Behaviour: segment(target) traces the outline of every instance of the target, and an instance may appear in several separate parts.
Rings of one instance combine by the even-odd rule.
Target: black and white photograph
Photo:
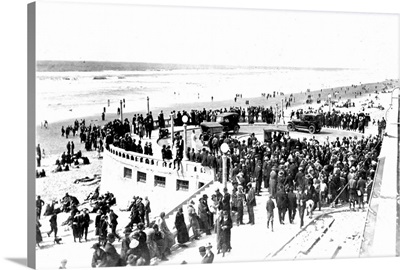
[[[65,1],[44,0],[32,3],[34,19],[34,52],[28,50],[28,56],[34,54],[33,84],[28,84],[28,93],[34,93],[34,114],[30,116],[34,143],[28,147],[34,155],[34,173],[27,183],[35,188],[28,196],[35,205],[28,206],[29,232],[35,232],[35,269],[68,269],[106,267],[199,265],[204,264],[266,263],[324,260],[356,259],[351,263],[367,258],[398,257],[400,253],[399,108],[399,45],[400,16],[394,13],[290,10],[255,8],[137,4],[127,2]]]

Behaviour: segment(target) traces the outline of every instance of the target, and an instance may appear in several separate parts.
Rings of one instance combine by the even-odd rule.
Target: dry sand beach
[[[96,174],[101,174],[102,160],[98,159],[95,151],[87,152],[79,140],[79,136],[61,137],[61,126],[73,125],[74,118],[57,122],[50,123],[47,129],[37,124],[37,141],[45,151],[45,157],[42,161],[42,168],[46,171],[47,177],[36,179],[36,194],[41,196],[46,203],[55,198],[61,199],[67,192],[76,197],[82,202],[90,192],[94,191],[98,184],[91,185],[73,184],[74,180],[86,177],[92,177]],[[359,112],[367,99],[374,99],[376,104],[382,104],[386,110],[365,107],[365,112],[370,114],[372,119],[381,119],[385,114],[390,102],[390,93],[382,94],[383,82],[362,84],[368,90],[363,90],[361,86],[343,86],[313,91],[293,94],[295,101],[285,112],[285,118],[289,117],[291,111],[300,108],[308,108],[309,105],[305,103],[308,95],[312,95],[314,101],[312,107],[317,108],[316,100],[319,94],[323,104],[329,94],[338,93],[342,101],[350,99],[355,103],[356,107],[338,109],[342,111]],[[82,267],[82,262],[73,262],[74,254],[81,257],[87,255],[87,267],[89,267],[91,252],[90,246],[93,242],[73,244],[71,232],[66,226],[61,226],[61,222],[67,220],[67,214],[63,213],[59,215],[59,236],[63,238],[64,245],[54,245],[50,237],[44,236],[43,248],[37,250],[37,260],[39,268],[49,268],[58,263],[61,258],[56,258],[51,254],[68,254],[70,267]],[[250,106],[274,106],[290,94],[267,99],[264,97],[239,99],[236,103],[232,100],[197,103],[189,101],[181,102],[168,107],[150,108],[155,119],[161,109],[165,114],[173,110],[209,109],[229,108],[230,106],[241,107],[246,107],[245,101],[249,100]],[[74,141],[76,151],[81,150],[84,156],[89,157],[91,164],[87,165],[80,165],[79,168],[72,167],[70,171],[55,173],[50,172],[55,168],[55,161],[66,149],[67,140]],[[82,117],[77,120],[85,119],[87,124],[102,125],[119,116],[109,113],[103,122],[99,116]],[[127,212],[121,212],[117,210],[120,222],[118,232],[127,223],[129,218]],[[49,230],[48,217],[41,218],[43,236]],[[124,112],[124,118],[131,119],[134,113],[147,113],[144,111]],[[90,225],[89,239],[94,240],[93,225]],[[377,127],[371,124],[369,128],[371,133],[377,133]],[[153,200],[152,204],[155,210],[160,202]],[[154,145],[153,151],[158,153],[161,149]],[[123,205],[117,205],[116,208],[126,207]],[[355,93],[362,93],[355,98]],[[398,80],[394,84],[398,87]],[[156,211],[151,214],[158,215]],[[90,218],[94,220],[93,213]],[[100,193],[106,192],[100,189]],[[379,94],[374,93],[377,89]],[[70,245],[74,245],[73,250]]]
[[[96,187],[78,185],[71,183],[76,179],[86,177],[91,177],[95,174],[101,174],[101,161],[97,157],[97,152],[84,150],[84,144],[80,143],[79,135],[71,136],[67,139],[61,136],[61,127],[73,124],[74,119],[70,119],[59,122],[50,123],[48,128],[41,127],[39,122],[37,129],[37,141],[45,152],[45,157],[42,161],[42,168],[46,170],[47,177],[43,178],[38,178],[36,184],[36,194],[41,195],[44,200],[49,200],[62,197],[67,192],[73,194],[80,200],[86,197]],[[327,100],[328,95],[338,92],[342,101],[350,99],[355,103],[356,107],[348,108],[337,108],[341,111],[359,112],[362,108],[361,104],[367,99],[375,101],[375,105],[381,104],[386,109],[388,104],[384,97],[391,94],[382,94],[376,95],[373,91],[384,88],[382,83],[369,83],[364,84],[368,90],[366,91],[359,85],[355,87],[347,86],[325,89],[321,91],[315,91],[293,94],[295,102],[284,112],[285,118],[289,117],[292,110],[309,107],[305,102],[309,94],[315,99],[321,93],[321,104],[312,103],[310,107],[317,108]],[[81,150],[84,156],[88,156],[91,162],[91,165],[83,165],[78,168],[73,168],[68,172],[53,173],[51,172],[55,167],[55,162],[66,149],[66,145],[68,141],[73,141],[75,145],[75,152]],[[229,108],[230,106],[241,107],[247,107],[244,100],[239,99],[236,103],[232,100],[197,103],[188,101],[185,103],[177,103],[171,107],[167,107],[154,109],[150,108],[155,118],[162,109],[165,115],[173,110],[184,110],[189,111],[192,109],[214,109]],[[263,97],[245,99],[249,100],[250,106],[274,106],[278,103],[280,105],[281,100],[290,95],[278,96],[267,100]],[[78,120],[85,119],[86,124],[103,125],[119,116],[111,113],[107,115],[106,121],[101,121],[101,117],[92,116],[79,118]],[[384,116],[385,110],[380,110],[376,108],[367,109],[366,107],[365,112],[371,114],[371,119],[380,119]],[[124,112],[124,118],[132,119],[134,113],[147,113],[144,111],[138,111],[136,112]],[[153,151],[158,153],[160,150],[155,144]],[[361,91],[362,95],[355,98],[355,93],[360,93]]]

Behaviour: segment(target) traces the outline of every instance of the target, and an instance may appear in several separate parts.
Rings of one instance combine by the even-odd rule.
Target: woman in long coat
[[[208,214],[209,210],[204,198],[200,198],[198,207],[198,211],[201,222],[200,227],[207,235],[209,235],[211,234],[208,219]]]
[[[176,215],[175,222],[175,227],[177,230],[177,240],[180,245],[183,246],[183,244],[189,241],[189,236],[186,224],[184,219],[183,210],[184,209],[180,208],[179,209]]]
[[[200,218],[198,216],[193,205],[195,204],[193,203],[195,202],[191,201],[187,208],[189,219],[189,226],[188,231],[191,227],[192,228],[194,237],[194,239],[199,240],[200,234],[200,227],[198,219]]]
[[[224,256],[225,251],[226,251],[230,252],[231,248],[231,235],[232,221],[227,211],[223,211],[222,217],[219,224],[221,232],[220,230],[220,233],[221,241],[223,256]]]
[[[171,254],[170,248],[175,244],[175,238],[174,236],[169,229],[166,223],[165,218],[165,212],[161,212],[160,216],[157,223],[158,226],[160,231],[163,233],[166,240],[166,252],[168,255]]]

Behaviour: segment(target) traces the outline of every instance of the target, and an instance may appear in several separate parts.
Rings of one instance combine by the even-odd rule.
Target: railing
[[[108,151],[113,155],[126,160],[132,161],[136,163],[142,163],[147,165],[154,166],[161,168],[167,168],[172,169],[174,164],[172,160],[166,160],[164,161],[158,158],[152,156],[124,150],[120,148],[110,145]],[[207,167],[203,167],[201,164],[189,161],[183,161],[182,164],[184,167],[187,173],[199,174],[197,173],[211,175],[213,174],[211,169]]]

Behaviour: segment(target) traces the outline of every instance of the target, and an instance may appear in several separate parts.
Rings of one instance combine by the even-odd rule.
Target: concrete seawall
[[[400,183],[399,178],[399,124],[400,120],[399,105],[399,87],[393,91],[390,101],[392,105],[387,111],[386,116],[386,135],[383,140],[378,166],[371,195],[363,238],[360,251],[360,257],[392,257],[400,255],[399,246],[400,245],[399,220],[400,209],[399,190]]]

